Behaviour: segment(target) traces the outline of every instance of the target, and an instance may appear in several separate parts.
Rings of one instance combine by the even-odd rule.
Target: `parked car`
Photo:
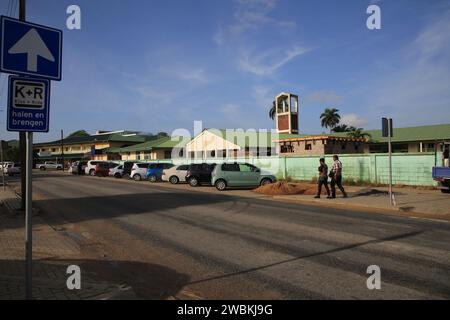
[[[117,166],[109,169],[109,176],[117,178],[122,178],[123,174],[123,165],[119,165]]]
[[[173,184],[176,184],[180,182],[186,182],[186,177],[189,166],[190,165],[177,165],[179,166],[174,166],[171,168],[163,170],[163,172],[161,176],[161,180],[163,181],[167,181]]]
[[[136,181],[139,181],[145,178],[146,178],[147,171],[149,166],[149,163],[135,163],[132,168],[131,171],[130,178]]]
[[[87,161],[77,161],[73,163],[69,169],[69,173],[71,173],[77,175],[84,175],[85,173],[85,169],[87,165]]]
[[[16,174],[20,174],[21,172],[21,167],[20,163],[11,163],[13,164],[8,164],[7,167],[4,168],[4,173],[10,176],[14,176]]]
[[[90,160],[92,161],[88,161],[85,168],[85,174],[92,175],[90,176],[95,176],[95,170],[98,163],[107,164],[105,165],[109,166],[108,162],[106,161]]]
[[[185,179],[190,186],[194,187],[198,186],[202,184],[206,184],[210,185],[211,183],[211,174],[214,169],[216,165],[217,164],[213,164],[203,163],[201,164],[191,164],[188,169],[187,172]]]
[[[0,169],[8,168],[6,167],[9,165],[14,163],[12,162],[5,161],[7,162],[0,163]]]
[[[132,161],[125,161],[123,165],[123,169],[122,176],[126,176],[126,175],[131,177],[131,172],[133,167],[136,162]]]
[[[212,173],[212,179],[211,183],[220,191],[224,190],[228,187],[253,187],[268,184],[276,181],[276,177],[270,174],[261,172],[259,168],[253,165],[245,163],[224,163],[224,164],[216,166]]]
[[[43,171],[51,169],[56,170],[61,170],[63,169],[63,165],[55,162],[45,162],[43,164],[39,164],[35,167],[40,170]]]
[[[100,177],[105,177],[109,176],[109,170],[110,170],[108,162],[101,162],[97,163],[94,171],[94,175]]]
[[[163,174],[163,170],[172,168],[174,165],[170,163],[150,163],[145,177],[147,179],[151,182],[155,182],[161,180],[162,174]]]

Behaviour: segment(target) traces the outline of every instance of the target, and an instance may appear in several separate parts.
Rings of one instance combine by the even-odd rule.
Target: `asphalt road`
[[[187,186],[175,188],[159,183],[124,181],[106,178],[67,176],[56,173],[36,173],[34,180],[35,203],[54,224],[59,224],[83,245],[83,251],[92,248],[105,259],[109,259],[117,272],[111,275],[132,286],[139,298],[161,298],[168,297],[202,299],[428,299],[450,298],[450,223],[398,217],[365,212],[277,202],[272,200],[244,198],[223,194],[198,192]],[[366,283],[368,276],[367,267],[375,264],[381,268],[381,290],[368,290]],[[138,261],[139,267],[128,267]]]

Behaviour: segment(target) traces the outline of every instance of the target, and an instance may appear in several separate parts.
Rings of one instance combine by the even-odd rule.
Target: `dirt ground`
[[[299,194],[308,195],[315,195],[317,191],[317,185],[309,183],[298,183],[290,182],[280,181],[275,183],[262,186],[254,190],[254,192],[267,195],[295,195]],[[324,188],[321,193],[326,194]]]

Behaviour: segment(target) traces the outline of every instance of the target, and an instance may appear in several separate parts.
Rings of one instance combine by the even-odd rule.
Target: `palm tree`
[[[331,129],[335,127],[339,124],[341,118],[339,114],[338,115],[339,110],[334,108],[331,109],[327,108],[321,115],[320,117],[321,121],[321,126],[325,128],[331,128]]]
[[[287,105],[288,103],[288,97],[280,97],[278,101],[278,112],[282,112],[282,109],[283,103]],[[276,108],[275,99],[272,104],[272,106],[269,111],[269,116],[273,121],[275,118],[276,112]]]
[[[347,134],[350,137],[355,139],[368,138],[370,139],[371,137],[372,136],[368,133],[366,131],[365,133],[363,128],[349,127],[349,130]]]
[[[349,127],[345,124],[340,124],[342,125],[338,125],[333,128],[332,129],[331,131],[335,133],[337,133],[348,132],[350,128],[351,127]]]
[[[273,120],[275,119],[276,109],[275,111],[276,106],[275,105],[275,101],[273,101],[273,104],[269,111],[269,117]]]

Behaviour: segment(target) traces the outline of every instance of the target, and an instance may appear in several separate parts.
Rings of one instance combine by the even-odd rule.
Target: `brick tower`
[[[276,116],[275,114],[276,122],[276,128],[278,133],[297,134],[299,133],[298,122],[298,96],[290,93],[285,93],[283,92],[276,96],[275,101],[275,106]]]

